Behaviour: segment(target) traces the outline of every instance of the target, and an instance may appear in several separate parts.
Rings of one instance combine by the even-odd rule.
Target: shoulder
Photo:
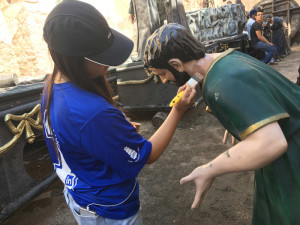
[[[250,26],[255,22],[255,19],[254,21],[251,17],[248,21],[247,25]]]
[[[276,22],[283,22],[285,20],[283,18],[279,17],[273,17],[273,21]]]
[[[255,21],[252,26],[254,28],[260,28],[261,27],[260,24],[256,21]]]
[[[68,88],[59,90],[57,98],[55,98],[56,103],[54,104],[59,105],[59,110],[61,114],[67,116],[71,117],[79,123],[83,124],[95,115],[95,114],[115,109],[106,99],[99,95],[94,93],[89,92],[80,88],[76,85],[70,84]]]
[[[248,76],[249,72],[250,71],[254,71],[252,67],[253,67],[252,63],[256,64],[256,60],[252,60],[255,59],[245,54],[235,50],[225,56],[215,63],[211,69],[210,72],[209,76],[214,77],[223,78],[220,80],[216,80],[221,82],[221,84],[228,81],[230,83],[231,81],[227,78],[233,79],[231,78],[238,77],[239,80],[239,78],[243,73],[243,76]],[[229,70],[228,69],[228,65],[232,65],[233,61],[234,63],[234,67]]]

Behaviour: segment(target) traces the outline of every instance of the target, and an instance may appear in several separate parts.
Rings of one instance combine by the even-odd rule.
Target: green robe
[[[278,72],[267,65],[245,54],[229,49],[213,61],[206,75],[203,84],[202,93],[206,103],[212,112],[227,130],[238,140],[242,140],[260,128],[275,121],[278,122],[283,132],[288,143],[288,148],[285,154],[270,164],[262,168],[255,171],[255,189],[252,224],[257,225],[295,225],[300,224],[300,88]]]

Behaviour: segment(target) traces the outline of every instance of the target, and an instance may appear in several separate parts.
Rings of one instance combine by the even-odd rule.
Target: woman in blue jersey
[[[184,95],[177,105],[173,107],[166,121],[149,140],[144,139],[127,120],[123,113],[114,106],[109,85],[105,78],[105,74],[110,66],[117,66],[124,62],[129,56],[134,45],[131,40],[109,27],[104,17],[91,5],[76,0],[65,0],[54,8],[48,16],[44,26],[44,39],[48,45],[51,56],[54,62],[54,69],[46,84],[41,101],[45,140],[56,172],[65,185],[65,198],[75,218],[79,224],[142,224],[142,220],[139,210],[139,189],[137,175],[146,163],[150,164],[156,161],[163,152],[170,141],[178,123],[183,114],[192,103],[196,92],[194,88],[182,86],[178,91],[185,90]]]

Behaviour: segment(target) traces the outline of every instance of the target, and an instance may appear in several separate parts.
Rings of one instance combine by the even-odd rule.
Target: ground
[[[196,167],[206,163],[232,146],[230,134],[226,144],[222,143],[225,130],[213,116],[205,111],[205,106],[203,102],[197,108],[189,111],[179,125],[171,142],[166,150],[156,163],[145,166],[139,176],[141,209],[144,225],[167,225],[171,224],[188,225],[200,224],[205,225],[247,225],[251,224],[253,190],[253,171],[230,174],[216,178],[199,209],[194,210],[190,209],[194,196],[195,187],[193,183],[180,186],[179,181],[182,177],[188,174]],[[60,181],[56,181],[40,195],[22,208],[5,223],[5,225],[75,225],[76,223],[66,205],[62,192],[63,186]],[[298,74],[300,54],[300,46],[294,46],[290,54],[277,65],[272,66],[295,83]],[[153,114],[149,113],[129,115],[131,119],[142,124],[140,132],[144,137],[149,138],[156,131],[151,122]]]

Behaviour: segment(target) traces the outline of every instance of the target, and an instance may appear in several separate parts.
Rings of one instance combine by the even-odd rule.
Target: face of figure
[[[84,65],[88,73],[90,78],[96,78],[102,76],[104,76],[107,72],[109,68],[109,66],[104,65],[92,62],[92,61],[85,59],[84,61]]]
[[[172,72],[167,69],[149,68],[155,75],[159,76],[161,80],[164,84],[168,82],[174,84],[179,87],[184,85],[190,78],[189,74],[183,71],[184,72],[180,72],[170,66],[170,68],[172,71]]]
[[[256,14],[255,19],[256,21],[261,23],[263,20],[263,12],[257,12],[257,16]]]
[[[149,68],[149,70],[151,70],[155,75],[160,77],[161,81],[165,84],[170,81],[171,82],[175,82],[175,79],[173,75],[169,70],[165,69]]]

